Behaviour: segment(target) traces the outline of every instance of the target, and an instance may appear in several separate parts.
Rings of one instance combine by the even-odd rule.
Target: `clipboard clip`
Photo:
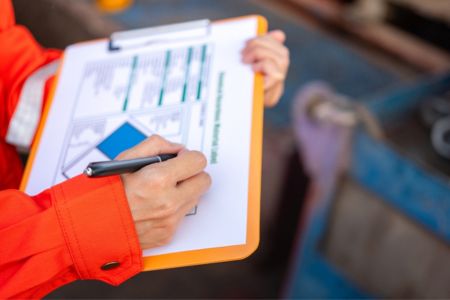
[[[133,48],[137,48],[159,43],[166,42],[177,41],[185,39],[199,38],[208,36],[210,32],[210,20],[206,19],[201,20],[179,23],[160,26],[124,31],[112,33],[108,45],[108,51],[118,51]]]

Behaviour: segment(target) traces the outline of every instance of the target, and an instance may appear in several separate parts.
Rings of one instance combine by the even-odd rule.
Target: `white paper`
[[[255,36],[257,31],[257,21],[255,17],[235,21],[212,24],[210,34],[205,37],[147,46],[143,48],[108,53],[106,41],[81,44],[69,47],[65,54],[64,63],[55,95],[32,168],[26,190],[27,194],[35,194],[55,184],[81,173],[89,162],[110,159],[105,153],[111,154],[103,142],[115,134],[118,128],[134,128],[148,136],[156,132],[172,141],[184,143],[190,149],[203,151],[209,160],[207,171],[212,177],[213,184],[208,194],[203,197],[197,207],[184,219],[171,243],[166,246],[145,251],[144,256],[244,244],[246,243],[249,163],[254,77],[250,67],[241,63],[241,53],[246,41]]]

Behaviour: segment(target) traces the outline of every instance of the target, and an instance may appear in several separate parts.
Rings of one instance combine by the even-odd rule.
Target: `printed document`
[[[247,40],[255,37],[257,30],[257,19],[251,18],[230,22],[211,23],[208,34],[202,36],[173,38],[164,41],[164,35],[156,42],[139,47],[132,47],[115,51],[108,51],[108,40],[82,43],[70,46],[65,53],[56,88],[25,190],[29,194],[36,194],[44,189],[80,174],[90,162],[114,159],[119,153],[133,146],[152,134],[158,134],[174,142],[182,143],[189,149],[202,151],[208,159],[207,171],[212,177],[213,182],[210,190],[184,219],[173,240],[169,245],[145,251],[144,256],[245,244],[246,240],[251,131],[254,85],[254,75],[250,66],[241,63],[241,52]]]

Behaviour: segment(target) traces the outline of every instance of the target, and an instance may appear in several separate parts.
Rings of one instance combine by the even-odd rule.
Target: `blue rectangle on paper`
[[[136,145],[145,139],[147,137],[143,133],[130,124],[131,123],[126,122],[115,131],[98,145],[97,148],[109,158],[114,159],[117,155],[126,150]]]

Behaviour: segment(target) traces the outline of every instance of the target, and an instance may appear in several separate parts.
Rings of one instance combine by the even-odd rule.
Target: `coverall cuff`
[[[122,182],[119,176],[114,176],[99,178],[88,178],[83,174],[52,187],[55,210],[70,254],[80,279],[94,279],[103,281],[116,286],[139,272],[143,269],[142,253],[126,197]]]

